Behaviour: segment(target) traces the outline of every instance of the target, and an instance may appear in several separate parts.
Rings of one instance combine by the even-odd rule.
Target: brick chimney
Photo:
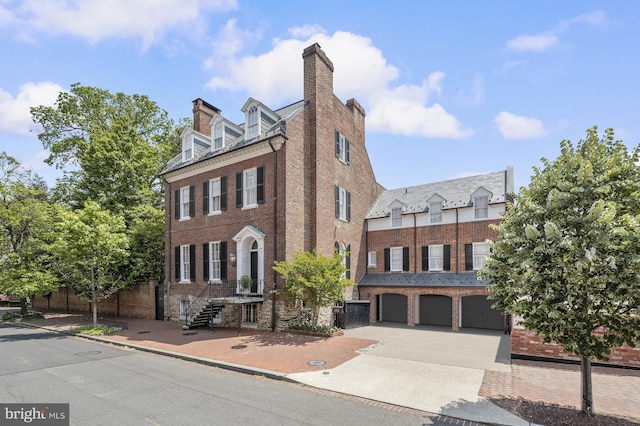
[[[333,75],[334,67],[332,62],[322,50],[319,44],[315,43],[304,50],[302,55],[304,62],[304,96],[305,100],[310,100],[312,104],[324,95],[330,99],[333,97]]]
[[[193,101],[193,129],[207,136],[211,136],[211,127],[209,123],[215,114],[220,114],[221,110],[201,99],[202,98],[198,98]]]

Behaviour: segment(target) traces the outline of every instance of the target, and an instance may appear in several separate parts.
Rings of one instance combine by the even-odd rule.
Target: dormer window
[[[257,106],[252,106],[247,113],[247,118],[246,123],[247,121],[246,140],[252,139],[258,136],[260,132],[259,125],[259,111]]]
[[[401,227],[402,225],[402,208],[398,207],[399,208],[392,208],[391,211],[391,221],[392,227]]]
[[[183,139],[182,144],[182,161],[188,161],[192,159],[193,157],[193,138],[189,137],[187,137]]]
[[[224,147],[224,126],[222,122],[218,121],[213,128],[213,142],[212,151],[218,151]]]
[[[474,217],[477,219],[488,218],[488,202],[489,196],[479,196],[474,198],[474,203],[473,201],[474,209]]]
[[[430,203],[429,207],[430,223],[441,223],[442,221],[442,202],[433,202],[435,203]]]

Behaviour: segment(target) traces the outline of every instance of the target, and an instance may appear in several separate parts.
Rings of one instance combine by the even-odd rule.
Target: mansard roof
[[[443,198],[443,210],[471,206],[473,201],[473,195],[482,193],[489,195],[489,204],[505,203],[509,194],[513,189],[512,174],[508,168],[503,171],[420,185],[383,191],[378,199],[367,215],[366,219],[385,217],[390,214],[390,205],[396,201],[405,204],[403,214],[424,212],[428,211],[428,204],[431,199]]]
[[[270,127],[258,137],[247,141],[244,137],[244,133],[239,134],[235,139],[225,145],[223,149],[213,152],[209,149],[196,152],[192,159],[186,161],[182,161],[182,153],[180,153],[170,160],[160,174],[161,175],[180,169],[188,165],[200,162],[213,157],[223,155],[228,152],[236,150],[248,145],[254,144],[268,137],[278,134],[286,135],[286,124],[304,109],[307,101],[302,100],[273,111],[269,110],[280,118]],[[235,130],[244,128],[244,123],[234,124]],[[202,135],[198,139],[206,138],[210,143],[210,137]],[[245,106],[250,102],[259,103],[251,98],[250,98]],[[227,118],[223,121],[233,124]],[[189,128],[181,134],[186,135]]]

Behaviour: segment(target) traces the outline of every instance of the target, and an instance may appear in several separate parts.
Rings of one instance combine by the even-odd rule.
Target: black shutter
[[[220,209],[224,212],[227,208],[227,178],[228,177],[224,176],[220,178]]]
[[[206,214],[205,215],[209,213],[209,181],[205,181],[202,186],[203,200],[203,214]]]
[[[384,271],[390,271],[390,250],[389,248],[385,248],[384,251]]]
[[[347,164],[350,164],[350,143],[348,139],[345,139],[345,160]]]
[[[337,253],[339,253],[339,243],[337,241],[334,244],[336,254]]]
[[[189,188],[189,216],[191,217],[195,216],[195,185],[191,185]]]
[[[428,246],[423,246],[421,247],[422,263],[421,270],[424,271],[428,271],[429,269],[429,253]]]
[[[336,184],[335,186],[335,217],[338,218],[340,217],[340,206],[339,197],[340,189]]]
[[[473,268],[473,245],[471,244],[465,244],[465,270],[469,271],[474,269]]]
[[[203,243],[202,248],[203,246],[203,279],[206,283],[209,279],[209,243]]]
[[[228,242],[224,241],[220,243],[220,278],[223,280],[227,279],[227,243]]]
[[[190,251],[190,280],[191,282],[195,282],[196,265],[195,256],[195,244],[191,244],[189,247]]]
[[[260,204],[264,203],[264,168],[265,167],[261,166],[257,168],[257,186],[256,191],[257,203]]]
[[[346,278],[349,279],[351,278],[350,269],[350,259],[351,255],[350,253],[351,249],[351,245],[349,244],[346,249],[347,250],[346,257]]]
[[[409,271],[409,247],[403,247],[403,271]]]
[[[176,280],[176,281],[180,281],[180,246],[176,246],[174,250],[174,263],[175,271],[174,276]]]
[[[180,190],[175,190],[174,195],[174,217],[176,220],[180,219]]]
[[[444,256],[443,263],[443,270],[448,271],[451,269],[451,246],[449,245],[444,245],[443,248],[443,258]]]
[[[236,172],[236,207],[240,209],[243,205],[243,184],[242,182],[243,178],[243,174],[242,172],[238,172],[237,174]]]
[[[346,191],[346,218],[347,222],[350,222],[351,216],[351,193],[348,191]]]
[[[336,157],[340,158],[340,134],[336,129],[335,131],[335,153]]]

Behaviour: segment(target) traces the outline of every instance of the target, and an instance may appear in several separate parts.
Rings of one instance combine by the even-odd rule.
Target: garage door
[[[419,318],[420,324],[429,325],[435,325],[452,326],[452,301],[451,297],[439,295],[421,295],[419,300],[420,314]]]
[[[462,306],[462,327],[503,330],[504,328],[504,320],[502,314],[498,311],[491,308],[492,300],[488,300],[486,296],[468,296],[462,298],[461,302]]]
[[[408,316],[407,313],[407,296],[396,294],[383,294],[381,297],[381,320],[384,321],[398,322],[407,323]]]

